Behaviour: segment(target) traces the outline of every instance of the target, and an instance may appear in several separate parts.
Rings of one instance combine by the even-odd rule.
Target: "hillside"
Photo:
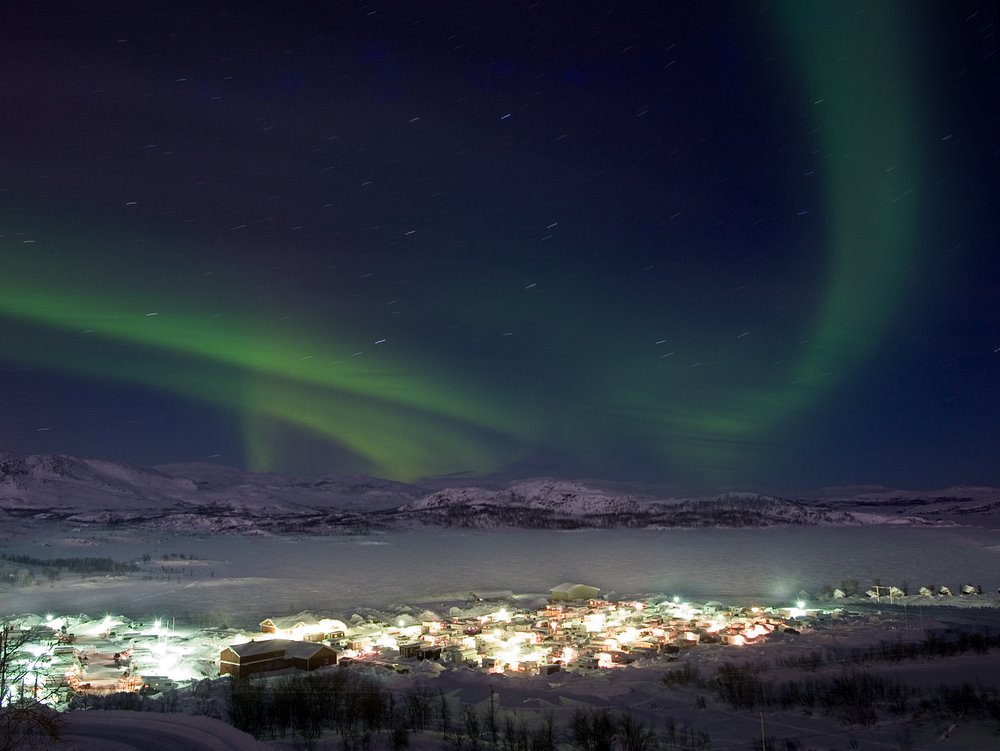
[[[535,480],[513,484],[501,490],[474,487],[442,490],[391,512],[383,512],[379,517],[403,523],[451,527],[513,527],[565,529],[631,527],[750,527],[829,524],[851,525],[874,521],[872,517],[860,517],[848,512],[834,511],[822,505],[811,506],[794,501],[750,493],[734,493],[701,499],[667,500],[596,490],[580,483],[549,480]]]

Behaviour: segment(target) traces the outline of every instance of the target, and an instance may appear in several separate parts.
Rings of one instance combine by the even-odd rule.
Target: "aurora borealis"
[[[1000,56],[995,7],[917,2],[803,3],[659,4],[630,10],[613,3],[295,5],[211,3],[85,8],[50,2],[3,15],[5,115],[0,183],[0,451],[73,453],[153,464],[196,460],[295,473],[360,472],[406,480],[451,474],[513,476],[545,474],[654,482],[682,489],[788,489],[834,484],[934,485],[1000,482],[1000,312],[994,196],[1000,175]]]

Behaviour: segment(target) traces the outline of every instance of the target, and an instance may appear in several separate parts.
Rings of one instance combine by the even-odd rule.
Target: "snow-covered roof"
[[[252,641],[234,645],[229,648],[240,657],[244,658],[281,651],[285,657],[307,659],[315,655],[318,651],[330,648],[321,643],[296,641],[284,639],[272,639],[270,640]]]
[[[272,623],[275,627],[283,629],[290,629],[300,625],[310,626],[319,624],[319,619],[311,613],[304,611],[294,615],[280,616],[268,618],[261,622],[261,625],[268,623]]]
[[[580,583],[564,583],[552,588],[550,592],[564,594],[569,594],[576,588],[583,588],[587,590],[599,591],[597,587]]]

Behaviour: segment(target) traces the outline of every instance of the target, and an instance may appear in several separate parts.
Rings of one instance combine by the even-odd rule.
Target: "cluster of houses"
[[[512,607],[513,593],[475,593],[465,608],[451,607],[447,617],[402,615],[389,622],[353,616],[350,622],[304,614],[263,620],[255,634],[231,629],[178,629],[159,620],[143,623],[120,617],[24,617],[19,624],[33,637],[23,648],[25,658],[31,665],[23,690],[59,687],[58,695],[146,690],[156,692],[216,674],[242,676],[293,669],[309,670],[358,662],[407,672],[420,661],[499,672],[506,671],[549,674],[563,670],[611,668],[642,660],[669,658],[700,643],[739,645],[756,643],[775,631],[799,631],[811,618],[801,609],[725,608],[716,602],[696,605],[665,597],[646,601],[609,601],[600,598],[598,588],[569,582],[553,588],[543,605],[528,609]]]
[[[737,646],[756,643],[777,630],[796,633],[805,625],[806,611],[800,609],[726,608],[717,603],[694,605],[673,600],[613,602],[600,599],[598,588],[568,582],[552,589],[546,606],[536,610],[499,608],[492,612],[476,614],[459,611],[444,620],[399,619],[394,623],[363,622],[350,626],[337,619],[319,619],[308,614],[263,620],[260,633],[241,643],[231,644],[220,653],[220,674],[242,677],[255,673],[292,668],[309,669],[358,661],[372,662],[404,671],[412,661],[432,660],[455,666],[468,666],[496,672],[513,671],[549,674],[567,668],[611,668],[645,658],[668,657],[700,643],[718,643]]]
[[[869,589],[865,591],[865,595],[876,602],[881,602],[885,600],[891,602],[908,596],[908,592],[894,585],[874,585]],[[946,585],[937,586],[930,585],[920,587],[917,594],[922,597],[950,597],[955,595],[954,591]],[[958,593],[962,596],[982,595],[981,587],[965,584],[959,588]],[[835,588],[832,592],[832,599],[843,599],[849,596],[842,588]]]
[[[21,648],[20,661],[25,667],[23,680],[27,683],[17,691],[29,690],[36,695],[75,693],[101,694],[139,691],[146,687],[154,692],[176,687],[177,682],[156,673],[158,668],[172,669],[183,662],[186,649],[163,638],[170,632],[157,621],[147,626],[109,616],[94,620],[84,617],[54,617],[50,615],[43,619],[36,616],[19,619],[18,626],[29,638]]]

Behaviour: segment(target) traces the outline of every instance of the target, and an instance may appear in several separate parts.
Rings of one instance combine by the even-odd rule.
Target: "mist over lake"
[[[46,558],[83,556],[133,560],[150,555],[152,580],[136,574],[126,578],[81,579],[77,574],[64,574],[59,581],[5,591],[1,611],[118,612],[128,615],[221,613],[234,620],[253,622],[268,615],[305,609],[344,614],[353,608],[427,604],[464,597],[473,590],[511,590],[517,593],[542,593],[563,581],[585,581],[614,596],[660,592],[704,600],[774,602],[794,598],[801,588],[812,593],[850,578],[867,587],[876,577],[884,583],[959,587],[968,582],[992,593],[1000,584],[1000,530],[969,528],[858,527],[806,527],[761,529],[606,530],[569,531],[523,530],[484,531],[428,530],[345,537],[209,537],[161,534],[141,539],[134,533],[88,530],[85,537],[72,537],[67,531],[7,545],[2,552]],[[181,566],[160,560],[171,553],[197,560]]]

